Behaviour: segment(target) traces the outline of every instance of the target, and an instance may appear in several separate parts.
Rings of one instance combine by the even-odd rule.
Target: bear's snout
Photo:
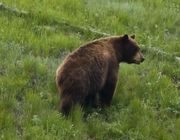
[[[138,64],[142,63],[145,59],[142,53],[141,52],[137,52],[134,57],[135,58],[133,58],[135,63]]]

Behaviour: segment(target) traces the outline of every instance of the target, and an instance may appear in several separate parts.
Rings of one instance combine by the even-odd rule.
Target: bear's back
[[[103,41],[95,41],[87,44],[77,49],[70,54],[65,58],[64,62],[61,66],[57,71],[56,75],[57,79],[57,84],[61,87],[71,88],[73,86],[71,85],[65,85],[66,83],[70,83],[74,82],[82,85],[85,85],[81,88],[86,87],[87,92],[88,91],[95,91],[99,89],[103,86],[107,76],[108,72],[109,65],[109,61],[112,57],[112,52],[109,51],[107,46],[106,45],[105,46]]]

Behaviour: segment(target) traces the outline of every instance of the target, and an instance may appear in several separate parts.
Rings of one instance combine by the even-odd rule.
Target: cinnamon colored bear
[[[118,75],[119,63],[124,62],[131,64],[132,63],[139,64],[144,61],[144,58],[137,43],[136,43],[134,34],[133,36],[124,35],[122,36],[114,36],[105,38],[101,38],[84,45],[77,49],[67,56],[62,65],[57,69],[56,74],[56,80],[57,86],[59,90],[61,102],[60,100],[60,111],[67,116],[72,109],[74,105],[79,104],[82,106],[90,105],[93,106],[99,105],[100,107],[109,106],[111,102],[116,86]]]

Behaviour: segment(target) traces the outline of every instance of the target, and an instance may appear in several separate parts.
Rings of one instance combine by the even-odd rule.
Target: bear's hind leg
[[[68,95],[61,97],[60,109],[60,113],[61,112],[66,116],[68,116],[72,110],[75,105],[79,104],[81,106],[83,105],[84,99],[84,97],[85,99],[84,94],[77,94],[73,93],[72,95]]]
[[[85,107],[90,107],[97,108],[98,106],[97,95],[95,94],[91,94],[87,96],[86,96],[84,104]]]
[[[73,104],[74,104],[70,97],[64,97],[61,99],[60,108],[60,112],[61,112],[66,116],[68,116],[71,111]]]
[[[116,81],[111,81],[113,82],[107,82],[100,92],[99,94],[100,106],[102,107],[106,106],[110,106],[111,102],[115,89],[116,85]]]

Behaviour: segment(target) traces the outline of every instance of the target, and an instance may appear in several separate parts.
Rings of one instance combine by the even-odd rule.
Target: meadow
[[[88,0],[1,0],[0,9],[0,140],[17,140],[21,139],[26,140],[72,140],[146,140],[180,140],[180,0],[174,0]],[[123,34],[135,34],[137,42],[139,42],[146,59],[141,65],[136,65],[120,64],[119,76],[119,80],[114,98],[110,107],[103,109],[91,109],[84,118],[83,116],[84,112],[81,108],[77,107],[70,118],[66,119],[58,110],[59,99],[55,82],[55,72],[57,68],[62,62],[64,57],[82,44],[97,38],[110,35],[121,35]]]

